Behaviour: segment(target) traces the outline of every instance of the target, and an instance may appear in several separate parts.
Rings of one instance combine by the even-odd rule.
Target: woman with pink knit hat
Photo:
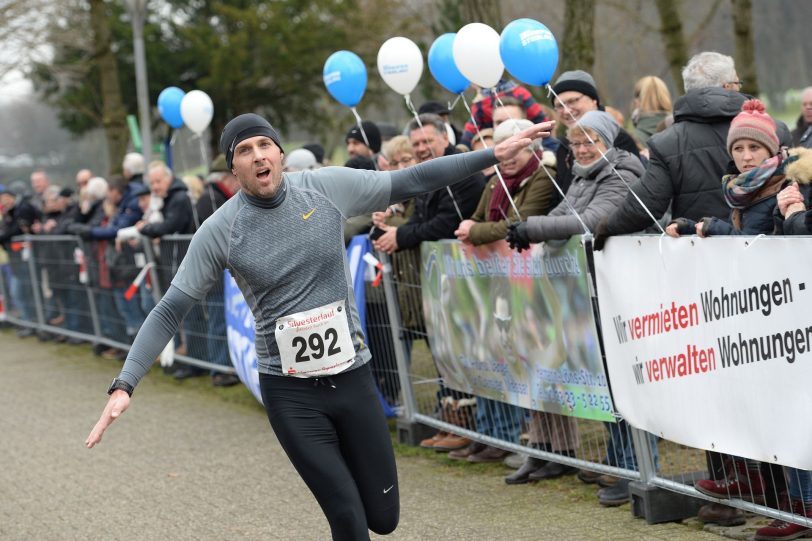
[[[731,122],[727,140],[727,148],[735,166],[735,172],[724,176],[721,186],[724,198],[732,210],[728,222],[717,218],[704,218],[698,222],[682,218],[674,219],[665,230],[667,234],[674,237],[696,233],[700,238],[715,235],[747,235],[770,234],[774,229],[773,213],[777,203],[776,195],[785,185],[784,167],[794,160],[781,150],[775,122],[766,112],[763,103],[755,98],[742,104],[742,110]]]

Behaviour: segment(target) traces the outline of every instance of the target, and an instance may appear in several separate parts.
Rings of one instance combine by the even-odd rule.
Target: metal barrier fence
[[[462,393],[446,387],[436,368],[424,322],[420,280],[421,254],[414,250],[395,253],[394,257],[377,254],[384,264],[383,283],[377,288],[367,281],[366,300],[368,344],[373,352],[372,367],[383,397],[400,411],[399,437],[416,444],[426,436],[417,427],[430,427],[447,436],[424,439],[427,447],[461,447],[465,442],[447,435],[455,435],[499,449],[516,452],[551,464],[538,479],[585,470],[632,480],[633,512],[652,522],[680,519],[695,513],[700,503],[715,502],[798,524],[812,526],[806,510],[812,508],[810,473],[772,464],[761,464],[742,458],[725,456],[675,444],[632,427],[615,413],[615,424],[523,409],[506,403]],[[72,236],[25,236],[13,239],[8,266],[0,279],[0,294],[4,300],[6,321],[41,334],[59,335],[126,350],[140,323],[170,282],[189,245],[190,235],[176,235],[117,249],[111,242],[87,242]],[[228,358],[222,282],[185,319],[176,341],[179,361],[212,371],[235,373]],[[148,280],[130,301],[125,298],[126,290],[141,268],[152,262]],[[688,497],[678,501],[649,497],[653,488]],[[696,482],[709,478],[703,491],[697,490]]]
[[[74,341],[83,341],[127,352],[138,329],[169,283],[188,246],[191,236],[166,236],[158,244],[146,239],[131,244],[126,242],[118,245],[113,241],[86,241],[74,236],[38,236],[17,236],[10,245],[8,270],[0,280],[0,291],[6,301],[6,321],[36,333],[41,339],[60,337]],[[176,338],[175,361],[215,372],[235,374],[228,355],[223,304],[223,285],[219,283],[184,319],[183,327]],[[152,263],[149,275],[128,299],[127,291],[139,273],[148,263]]]

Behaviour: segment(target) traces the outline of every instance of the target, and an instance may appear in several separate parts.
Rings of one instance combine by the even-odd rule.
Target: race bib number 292
[[[349,327],[345,303],[343,300],[314,309],[280,317],[276,322],[275,335],[280,354],[283,374],[298,377],[318,377],[336,374],[350,367],[355,356],[355,352]]]

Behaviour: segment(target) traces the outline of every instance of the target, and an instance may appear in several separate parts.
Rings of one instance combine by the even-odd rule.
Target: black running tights
[[[387,424],[370,369],[367,365],[327,378],[300,378],[260,374],[260,384],[263,401],[273,430],[292,463],[318,501],[330,525],[333,540],[369,540],[368,529],[378,534],[389,534],[396,528],[399,518],[399,497],[396,466]]]

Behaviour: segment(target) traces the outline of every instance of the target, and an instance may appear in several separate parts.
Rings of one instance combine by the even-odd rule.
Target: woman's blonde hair
[[[655,76],[647,76],[638,80],[634,87],[634,95],[638,102],[638,107],[641,112],[672,112],[672,103],[670,93],[663,80]]]
[[[398,135],[385,142],[382,147],[382,152],[386,159],[388,160],[392,159],[395,155],[407,153],[413,156],[413,151],[410,140],[406,135]]]

